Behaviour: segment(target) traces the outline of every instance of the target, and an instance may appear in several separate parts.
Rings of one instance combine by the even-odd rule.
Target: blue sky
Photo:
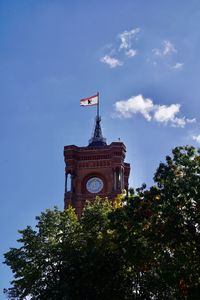
[[[120,139],[126,144],[127,150],[126,161],[131,163],[130,186],[137,187],[144,182],[151,186],[154,172],[160,161],[163,161],[175,146],[191,144],[197,147],[200,143],[199,113],[200,109],[199,89],[200,65],[199,55],[200,51],[200,0],[171,0],[167,1],[153,0],[100,0],[73,1],[27,0],[0,0],[0,139],[1,143],[0,154],[1,178],[0,182],[1,204],[0,216],[1,244],[1,256],[10,246],[16,246],[17,230],[35,224],[34,217],[46,208],[51,208],[55,205],[63,209],[64,176],[63,145],[74,144],[81,146],[86,146],[91,135],[96,111],[94,107],[83,108],[78,105],[80,99],[100,92],[102,123],[103,133],[109,143]],[[0,299],[5,299],[1,290],[7,286],[12,277],[8,267],[1,265]]]

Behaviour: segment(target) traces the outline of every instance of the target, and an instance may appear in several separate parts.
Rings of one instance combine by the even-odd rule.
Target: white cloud
[[[196,121],[195,119],[187,119],[184,117],[177,117],[177,114],[180,113],[180,104],[162,105],[153,104],[153,100],[149,99],[150,98],[145,98],[141,95],[136,95],[138,96],[133,96],[126,100],[117,101],[114,105],[115,111],[115,116],[123,118],[130,118],[134,114],[140,113],[147,121],[155,121],[159,123],[168,124],[174,127],[184,127],[188,123],[192,123]]]
[[[138,54],[138,50],[134,49],[135,48],[131,45],[136,41],[138,37],[137,36],[140,31],[140,28],[136,28],[129,31],[126,30],[118,35],[118,39],[116,44],[115,45],[109,44],[104,47],[104,51],[105,55],[99,60],[104,63],[105,63],[111,67],[109,68],[114,68],[118,66],[122,66],[125,59],[126,58],[130,58],[134,57]]]
[[[156,48],[152,50],[152,51],[155,56],[158,56],[163,57],[169,55],[173,53],[176,53],[177,51],[172,43],[168,40],[164,40],[162,43],[162,47],[160,48]]]
[[[187,123],[196,123],[196,118],[190,119],[186,118],[188,119],[186,119]]]
[[[138,53],[138,51],[134,49],[130,49],[125,52],[126,56],[131,57],[133,57],[137,55]]]
[[[151,60],[154,66],[159,64],[161,63],[169,68],[174,71],[179,71],[183,69],[184,65],[184,63],[182,62],[176,62],[175,60],[176,56],[173,54],[176,54],[178,52],[174,45],[173,45],[171,41],[167,40],[163,40],[163,41],[160,47],[152,49],[153,56]],[[155,63],[156,60],[156,64]]]
[[[173,104],[168,106],[164,105],[156,105],[154,106],[155,110],[154,117],[155,121],[167,124],[167,123],[171,123],[171,125],[179,127],[184,127],[186,122],[185,122],[184,118],[177,118],[176,115],[180,110],[180,104]]]
[[[157,48],[153,48],[155,49],[152,49],[153,54],[156,56],[161,56],[162,54],[161,50]]]
[[[192,137],[193,140],[200,144],[200,133],[199,135],[193,136]]]
[[[118,101],[114,104],[116,112],[119,117],[129,118],[134,114],[138,113],[142,114],[145,119],[149,121],[150,121],[152,117],[151,117],[150,113],[153,108],[153,103],[151,99],[144,99],[142,95],[137,95],[139,96],[134,96],[127,100]]]
[[[137,28],[133,29],[129,31],[125,31],[119,34],[119,37],[121,41],[119,49],[130,49],[132,45],[132,42],[133,40],[140,31],[140,28]]]
[[[165,40],[163,43],[163,49],[164,47],[163,51],[163,55],[167,55],[172,53],[176,53],[177,51],[174,46],[169,40]]]
[[[122,62],[116,58],[112,57],[108,55],[106,55],[100,59],[100,61],[108,65],[109,65],[110,68],[114,68],[120,66],[124,65],[123,64],[123,62]]]
[[[187,122],[188,121],[184,118],[186,117],[181,118],[175,117],[170,120],[171,122],[172,127],[180,127],[184,128]]]
[[[177,70],[181,70],[183,68],[184,64],[184,63],[177,62],[176,64],[172,66],[172,69]]]

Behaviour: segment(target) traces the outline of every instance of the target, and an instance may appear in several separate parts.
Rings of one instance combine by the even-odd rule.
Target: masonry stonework
[[[106,144],[105,140],[102,136],[100,125],[100,121],[96,119],[96,126],[94,132],[93,138],[89,141],[89,145],[85,147],[80,147],[73,145],[64,146],[65,174],[65,184],[64,205],[66,209],[70,205],[75,208],[76,213],[80,217],[86,201],[94,201],[97,195],[103,198],[107,197],[111,201],[120,193],[125,190],[128,192],[128,182],[130,170],[130,165],[124,161],[125,157],[126,149],[125,145],[121,142],[113,142],[109,145]]]

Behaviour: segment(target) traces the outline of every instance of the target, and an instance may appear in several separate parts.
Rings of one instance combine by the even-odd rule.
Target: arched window
[[[68,192],[72,192],[72,175],[69,171],[68,173],[65,173],[65,192],[67,193]]]

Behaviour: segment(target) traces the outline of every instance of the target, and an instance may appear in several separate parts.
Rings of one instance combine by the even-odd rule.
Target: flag
[[[96,95],[94,95],[90,97],[86,98],[80,100],[80,105],[83,106],[89,106],[98,105],[98,94]]]

